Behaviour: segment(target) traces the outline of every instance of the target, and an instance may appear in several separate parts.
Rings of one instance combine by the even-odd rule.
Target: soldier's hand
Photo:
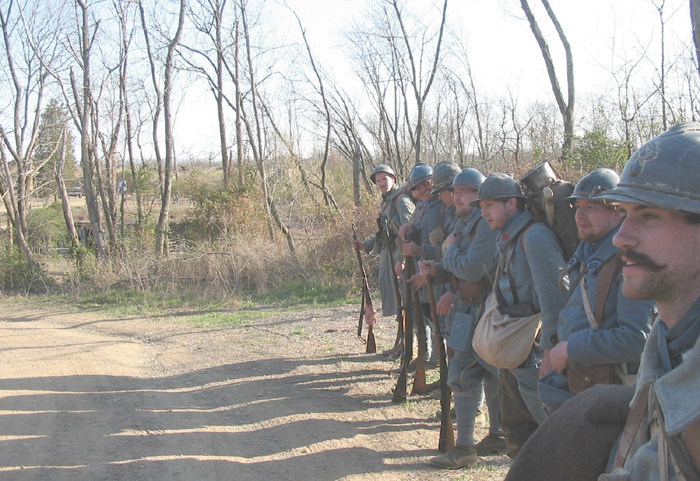
[[[563,374],[566,369],[568,360],[567,345],[567,341],[561,341],[550,350],[550,358],[553,369],[557,371],[558,373]]]
[[[453,245],[454,245],[458,244],[459,240],[459,239],[455,233],[453,232],[447,237],[443,243],[443,247],[445,250],[449,248]]]
[[[402,239],[406,238],[407,236],[411,234],[414,229],[414,227],[411,223],[407,223],[402,225],[399,227],[399,237]]]
[[[436,305],[437,314],[442,316],[446,316],[449,312],[453,305],[454,295],[451,291],[448,291],[443,294],[439,300]]]
[[[365,243],[359,240],[353,240],[352,243],[353,244],[353,248],[359,250],[363,252],[366,252],[366,248]]]
[[[403,261],[398,261],[395,263],[394,270],[395,274],[398,279],[402,278],[403,273],[405,265]]]
[[[418,263],[418,267],[421,274],[427,277],[434,277],[437,272],[434,261],[421,261]]]
[[[413,291],[418,291],[426,282],[426,277],[419,273],[414,275],[407,281],[411,284],[411,287]]]
[[[423,254],[419,246],[413,242],[407,242],[402,245],[402,255],[405,257],[409,256],[412,257],[419,257]]]

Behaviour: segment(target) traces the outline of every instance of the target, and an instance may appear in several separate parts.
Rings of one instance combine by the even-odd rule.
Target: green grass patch
[[[116,316],[137,316],[141,315],[179,317],[184,321],[198,325],[223,325],[234,326],[285,312],[297,312],[312,308],[332,307],[360,301],[349,296],[346,288],[338,284],[299,282],[293,282],[268,291],[243,297],[228,297],[224,299],[217,299],[190,293],[175,294],[121,289],[117,289],[89,292],[83,292],[78,295],[66,295],[58,294],[32,298],[31,302],[53,306],[60,305],[77,310],[87,310],[101,312]],[[292,335],[304,335],[307,333],[294,331]]]
[[[199,326],[237,326],[244,325],[251,321],[264,317],[270,312],[261,311],[239,310],[234,311],[215,311],[193,314],[188,314],[186,318],[187,322]]]
[[[344,305],[353,302],[360,302],[359,298],[354,299],[348,295],[347,287],[337,283],[322,283],[295,281],[280,286],[262,293],[253,294],[250,298],[252,302],[257,304],[272,305],[283,307],[301,306],[330,307]]]

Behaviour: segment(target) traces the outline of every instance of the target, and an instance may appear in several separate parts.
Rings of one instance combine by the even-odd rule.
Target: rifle
[[[426,276],[428,294],[432,318],[437,338],[440,379],[440,387],[441,423],[438,449],[442,452],[447,452],[455,446],[454,432],[451,419],[450,412],[451,395],[447,383],[447,364],[445,343],[444,338],[440,330],[431,276]]]
[[[392,246],[390,240],[389,227],[387,219],[383,218],[383,234],[386,236],[388,253],[392,270],[392,275],[397,305],[397,321],[399,324],[399,328],[403,333],[403,341],[397,332],[397,345],[400,341],[403,345],[401,360],[401,364],[399,377],[392,396],[392,402],[397,403],[406,401],[406,378],[408,374],[408,363],[412,354],[412,329],[409,325],[409,320],[403,303],[398,279],[395,274],[394,269],[394,259]],[[406,359],[406,351],[410,352],[408,361]]]
[[[389,221],[384,215],[377,218],[378,228],[377,237],[385,239],[385,246],[389,251],[389,257],[391,265],[391,271],[394,276],[394,263],[392,249],[392,242],[389,227]],[[404,327],[402,319],[399,315],[401,311],[397,311],[397,330],[394,345],[390,350],[382,353],[392,353],[401,349],[403,337],[403,329]],[[395,281],[394,284],[397,302],[398,307],[401,303],[400,290],[397,283]]]
[[[425,394],[427,390],[424,359],[426,351],[426,344],[428,340],[425,335],[425,325],[422,313],[420,300],[418,293],[412,294],[413,306],[413,321],[417,324],[418,348],[418,355],[416,359],[416,370],[414,376],[411,394]],[[415,258],[407,259],[407,268],[410,263],[412,269],[406,269],[412,274],[406,273],[406,278],[410,279],[412,275],[416,273],[415,264]],[[407,285],[406,288],[408,289],[411,287]]]
[[[374,313],[374,310],[370,293],[366,274],[359,249],[355,249],[358,261],[362,283],[362,300],[357,331],[357,335],[361,338],[362,332],[362,326],[366,308],[370,312]],[[376,353],[376,343],[373,331],[373,326],[376,321],[374,314],[372,316],[372,322],[368,322],[366,346],[366,353]],[[355,226],[356,225],[352,224],[353,240],[357,241],[357,236]]]
[[[403,349],[401,357],[401,364],[399,377],[393,395],[392,402],[398,403],[406,401],[408,368],[413,356],[413,325],[415,312],[415,303],[419,300],[417,295],[412,290],[408,280],[415,272],[415,265],[411,259],[407,259],[406,267],[403,276],[403,280],[405,291],[404,322],[403,335]]]

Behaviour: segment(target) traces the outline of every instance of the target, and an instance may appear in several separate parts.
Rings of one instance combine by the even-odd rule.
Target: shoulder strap
[[[600,269],[595,294],[596,304],[595,319],[598,325],[602,325],[603,319],[603,314],[606,301],[609,295],[613,279],[620,270],[622,266],[621,256],[621,252],[619,251],[606,261]]]
[[[515,241],[507,250],[506,257],[504,265],[504,269],[508,277],[509,285],[514,303],[517,304],[519,303],[516,290],[514,287],[515,284],[512,276],[510,263],[513,252],[514,253],[516,245]],[[534,221],[530,221],[520,233],[519,232],[521,246],[525,254],[526,252],[524,240],[525,233],[536,223]],[[496,281],[496,286],[498,283]]]
[[[520,235],[521,246],[524,253],[526,253],[525,243],[524,239],[525,235],[530,228],[537,222],[531,220],[521,232]]]
[[[650,383],[643,387],[636,402],[628,414],[626,422],[623,430],[621,436],[617,451],[614,458],[613,471],[619,467],[623,467],[628,455],[629,455],[635,437],[640,428],[645,415],[648,410],[648,403],[649,393],[653,383]]]

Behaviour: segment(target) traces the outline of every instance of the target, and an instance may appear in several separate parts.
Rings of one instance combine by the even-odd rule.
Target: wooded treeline
[[[0,187],[11,233],[8,237],[30,266],[36,263],[27,220],[32,196],[54,195],[61,202],[67,238],[77,250],[79,241],[69,204],[69,191],[76,179],[82,183],[96,258],[105,259],[124,248],[124,198],[117,186],[125,180],[135,199],[134,229],[148,238],[155,256],[168,256],[170,213],[179,168],[186,153],[176,151],[175,126],[183,100],[204,88],[215,102],[218,145],[212,147],[222,172],[219,188],[235,197],[247,196],[260,205],[268,238],[282,237],[294,257],[298,250],[295,233],[309,225],[299,219],[336,220],[362,203],[362,193],[374,192],[367,176],[376,162],[390,164],[403,178],[415,163],[449,160],[484,170],[522,171],[541,159],[556,160],[563,168],[580,173],[600,164],[619,168],[637,146],[672,125],[699,115],[697,37],[689,21],[699,15],[697,4],[653,0],[641,2],[658,13],[659,45],[640,45],[620,52],[611,38],[610,81],[613,89],[577,99],[574,81],[576,60],[554,6],[547,0],[507,0],[509,10],[520,14],[532,31],[532,50],[538,49],[542,62],[530,67],[547,71],[553,94],[550,100],[522,101],[514,88],[498,93],[476,82],[463,32],[451,20],[449,1],[423,2],[380,0],[363,3],[364,12],[346,31],[338,53],[346,56],[356,78],[339,80],[318,57],[292,2],[284,4],[297,25],[284,35],[264,0],[140,0],[1,0],[0,23],[2,30],[0,133]],[[671,14],[689,18],[687,42],[669,44],[665,27]],[[552,58],[552,48],[565,51],[562,63]]]

